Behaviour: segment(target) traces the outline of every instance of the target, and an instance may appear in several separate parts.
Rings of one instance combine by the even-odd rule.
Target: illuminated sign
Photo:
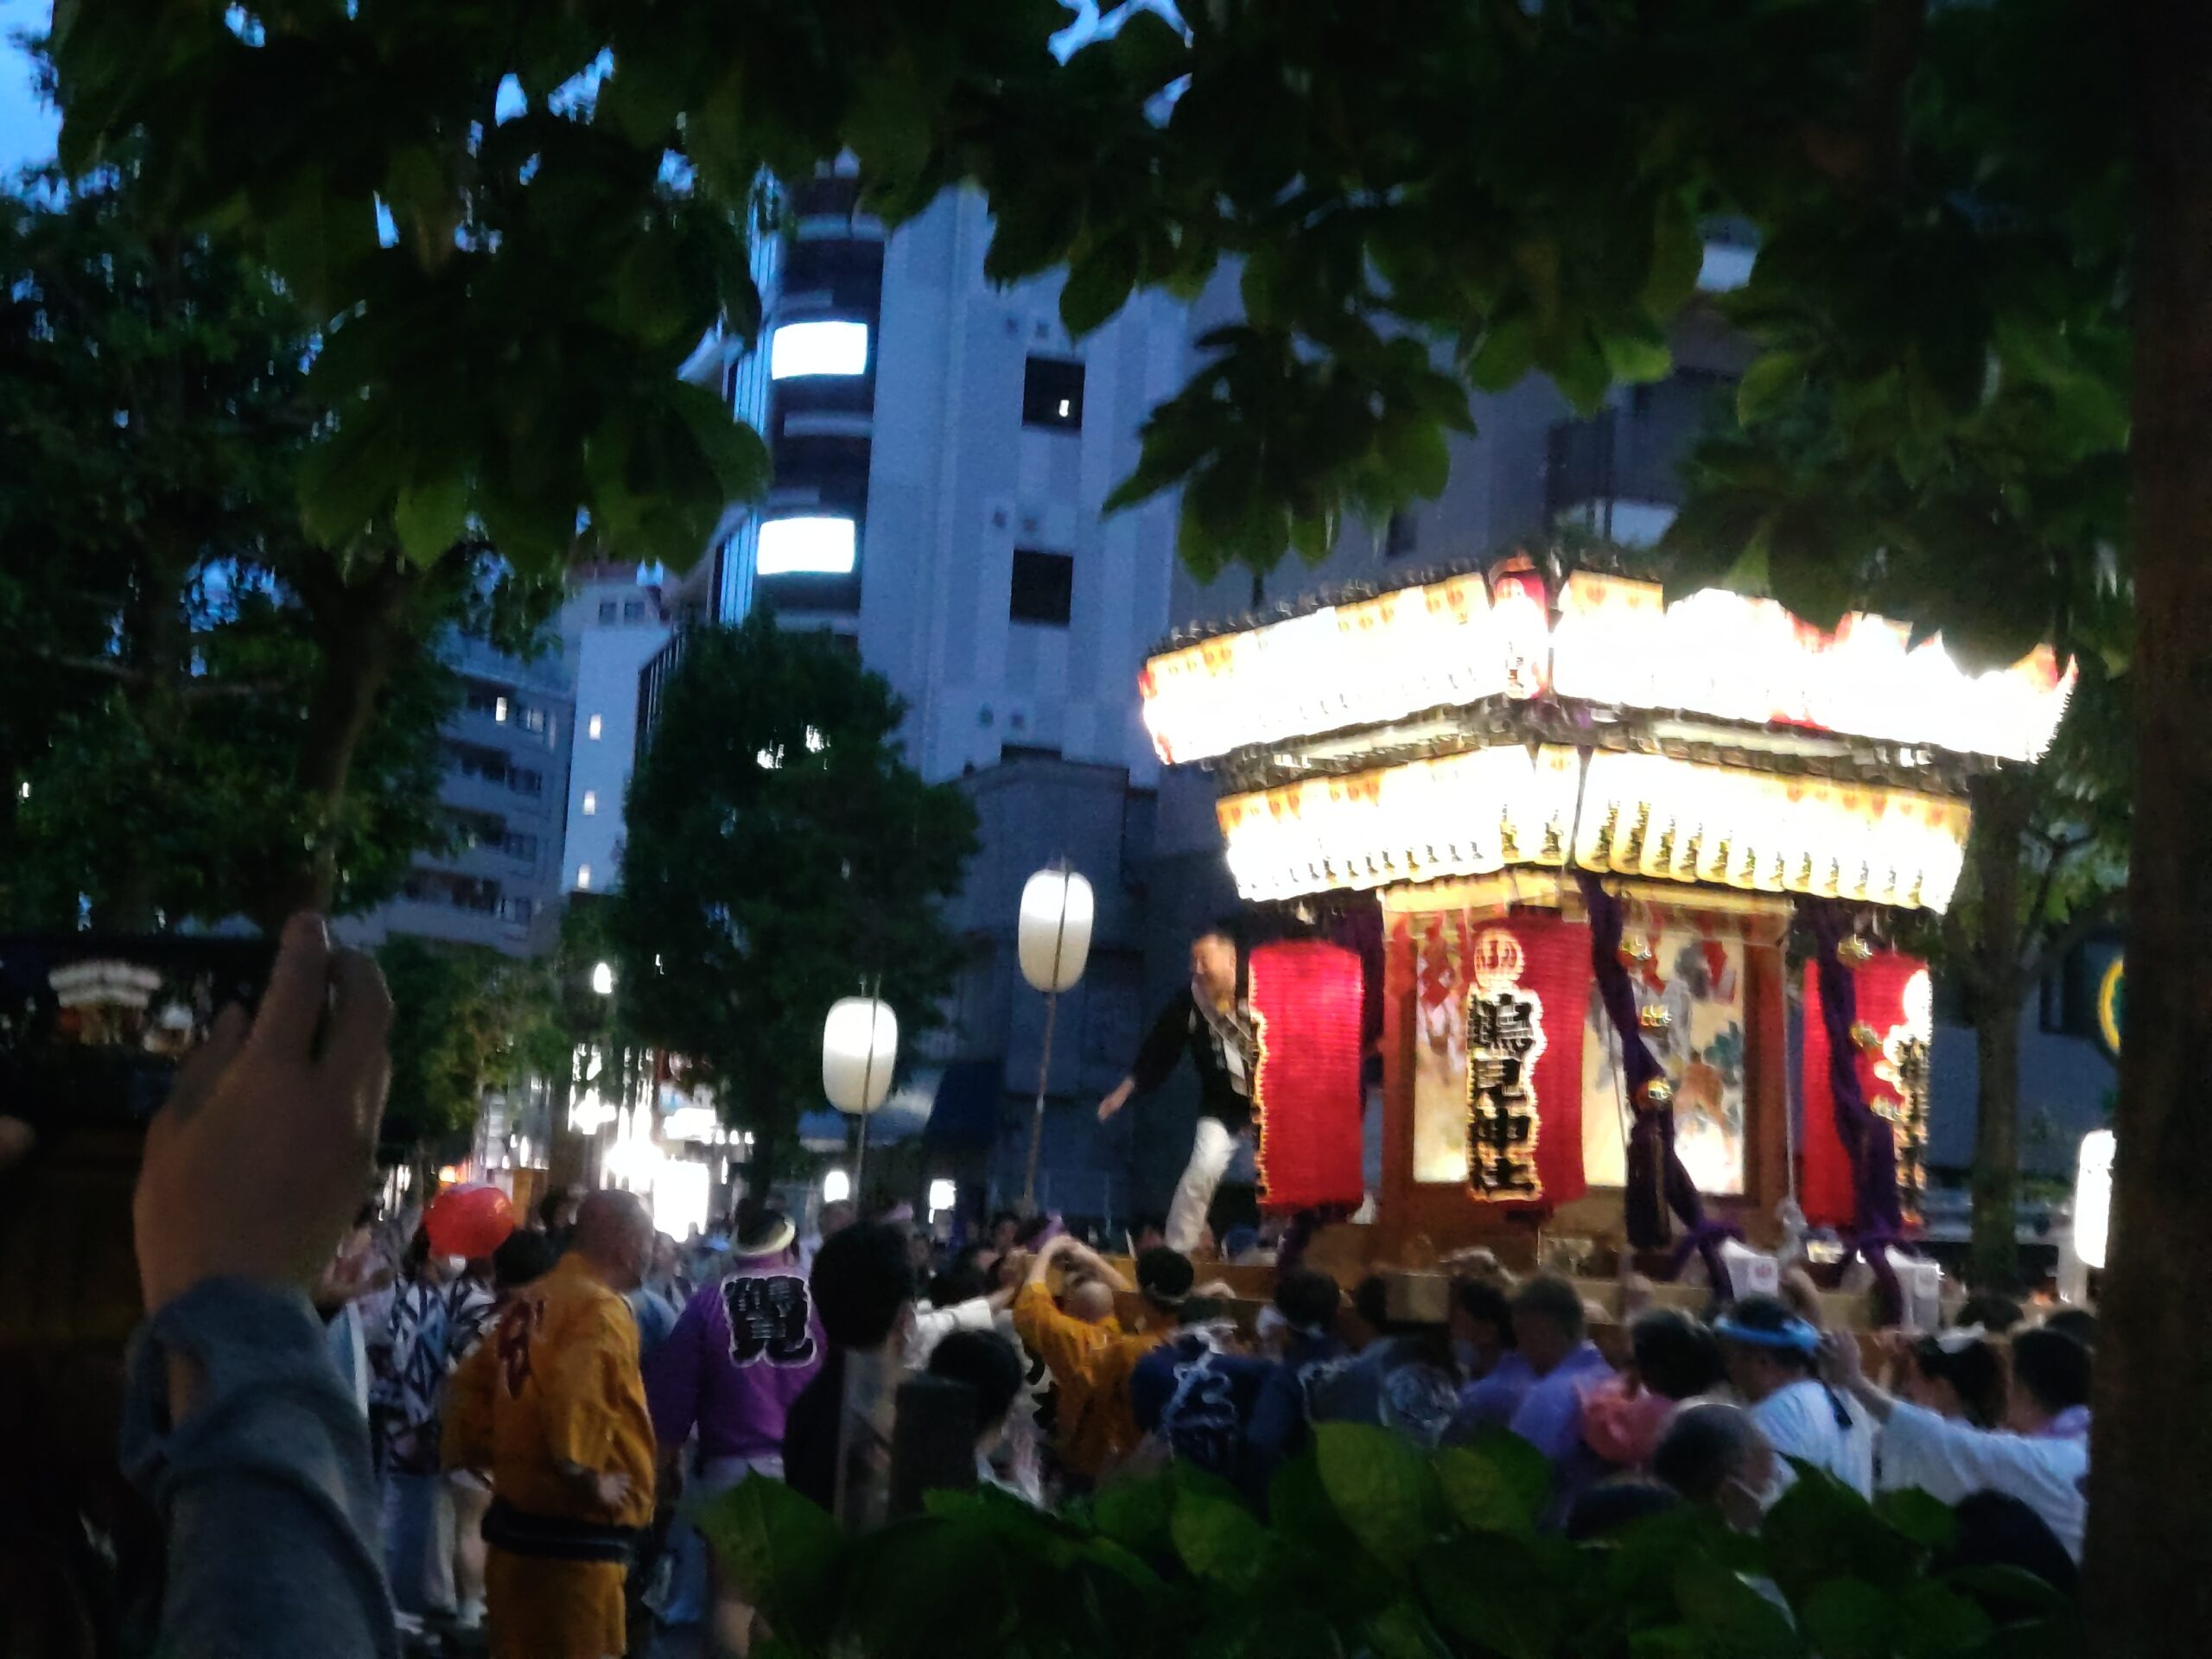
[[[1528,575],[1503,575],[1494,590],[1473,575],[1323,608],[1306,615],[1206,640],[1152,658],[1140,679],[1145,720],[1161,760],[1172,763],[1212,758],[1246,747],[1398,721],[1427,709],[1542,692],[1631,709],[1803,728],[2020,761],[2039,757],[2063,714],[2075,677],[2044,646],[2008,668],[1977,674],[1961,669],[1936,638],[1912,646],[1908,625],[1868,615],[1847,615],[1833,633],[1808,626],[1772,601],[1708,589],[1668,604],[1657,585],[1577,572],[1559,594],[1556,620],[1547,620],[1542,587]]]
[[[1537,1167],[1540,1116],[1535,1080],[1537,1066],[1546,1047],[1543,1005],[1537,993],[1520,984],[1526,961],[1518,938],[1507,928],[1490,926],[1476,936],[1469,958],[1473,984],[1467,999],[1469,1121],[1468,1160],[1470,1188],[1478,1199],[1530,1201],[1541,1198],[1545,1191]]]
[[[1566,747],[1510,745],[1226,797],[1217,806],[1230,868],[1242,896],[1253,901],[1490,874],[1510,867],[1565,865],[1657,880],[1942,911],[1957,880],[1971,814],[1964,803],[1916,791],[1747,771],[1653,755],[1604,752],[1587,756]]]

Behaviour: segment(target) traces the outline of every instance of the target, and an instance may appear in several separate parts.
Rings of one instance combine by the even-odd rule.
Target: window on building
[[[851,518],[803,515],[768,519],[760,526],[755,566],[757,575],[765,577],[791,575],[846,575],[854,571],[856,556],[856,525]]]
[[[637,623],[644,620],[645,613],[645,602],[641,600],[632,600],[624,603],[622,609],[622,620],[626,623]]]
[[[538,851],[538,840],[535,835],[516,832],[507,832],[501,840],[502,849],[506,855],[519,861],[528,861],[536,860]]]
[[[588,863],[582,863],[577,868],[574,886],[576,890],[588,891],[591,887],[592,879],[592,867]]]
[[[1074,560],[1068,555],[1030,550],[1017,550],[1014,552],[1008,616],[1011,620],[1047,626],[1067,626],[1071,621]]]
[[[543,734],[547,729],[547,714],[541,706],[525,706],[519,710],[518,718],[520,725],[524,731],[536,734]]]
[[[868,328],[865,321],[824,320],[788,323],[775,328],[771,339],[769,374],[776,380],[810,376],[854,376],[864,373],[868,366]]]
[[[1027,359],[1023,395],[1023,421],[1025,425],[1073,431],[1082,429],[1085,366],[1079,361],[1032,355]]]
[[[595,816],[597,809],[597,798],[595,791],[585,790],[582,797],[581,810],[583,816]]]
[[[502,918],[509,922],[526,925],[531,920],[534,912],[533,900],[524,897],[507,897],[501,899],[500,911]]]
[[[590,715],[588,721],[587,736],[589,741],[599,741],[602,734],[602,715],[596,714]]]
[[[505,716],[499,712],[504,709],[505,699],[494,687],[480,682],[471,681],[467,683],[465,696],[466,706],[469,711],[498,719]]]
[[[508,701],[504,696],[495,698],[493,715],[494,721],[503,724],[507,721],[509,711]]]
[[[543,791],[543,775],[533,770],[509,768],[506,774],[507,785],[515,792],[537,797]]]
[[[619,606],[617,601],[607,600],[600,602],[598,608],[598,620],[601,624],[613,624],[618,620]]]
[[[1418,541],[1418,519],[1413,512],[1402,510],[1391,513],[1384,533],[1383,551],[1385,558],[1396,558],[1409,556],[1416,550]]]

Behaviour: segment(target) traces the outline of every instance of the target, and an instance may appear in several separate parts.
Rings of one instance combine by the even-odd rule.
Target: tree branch
[[[126,683],[142,685],[148,683],[148,677],[142,671],[110,658],[85,657],[49,652],[37,647],[30,647],[29,653],[34,658],[56,667],[75,671],[97,675]]]
[[[2125,888],[2112,887],[2076,906],[2067,920],[2040,948],[2030,953],[2022,966],[2024,976],[2031,980],[2040,976],[2049,963],[2062,963],[2072,950],[2096,932],[2118,919],[2124,908]]]

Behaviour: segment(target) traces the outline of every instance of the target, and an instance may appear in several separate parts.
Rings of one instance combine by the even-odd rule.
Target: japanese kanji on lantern
[[[1144,718],[1163,763],[1205,762],[1216,777],[1225,869],[1247,906],[1302,926],[1380,921],[1381,945],[1363,990],[1382,1062],[1382,1154],[1374,1258],[1408,1260],[1457,1243],[1514,1243],[1529,1261],[1538,1227],[1603,1243],[1659,1274],[1737,1234],[1771,1246],[1789,1196],[1875,1261],[1910,1243],[1926,1173],[1931,1032],[1925,968],[1891,951],[1826,962],[1806,1001],[1803,1138],[1793,1137],[1788,960],[1809,935],[1890,937],[1891,916],[1945,910],[1964,861],[1974,778],[2041,754],[2069,699],[2075,671],[2045,647],[1995,671],[1969,668],[1909,624],[1858,613],[1815,627],[1770,601],[1713,590],[1681,597],[1551,550],[1376,591],[1372,586],[1172,640],[1144,668]],[[1255,955],[1251,975],[1268,1204],[1349,1202],[1352,1122],[1350,963]]]

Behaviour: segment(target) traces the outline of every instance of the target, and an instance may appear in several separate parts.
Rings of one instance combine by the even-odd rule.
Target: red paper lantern
[[[1924,1102],[1905,1103],[1889,1052],[1891,1035],[1909,1023],[1905,993],[1916,976],[1926,970],[1923,960],[1903,953],[1885,950],[1841,953],[1852,977],[1857,1003],[1853,1023],[1854,1063],[1864,1099],[1879,1114],[1891,1120],[1901,1188],[1915,1185],[1916,1163],[1905,1120],[1910,1104],[1924,1108]],[[1800,1200],[1808,1223],[1845,1228],[1857,1223],[1856,1151],[1847,1147],[1838,1129],[1830,1071],[1831,1052],[1817,972],[1808,969],[1805,976]],[[1902,1193],[1908,1211],[1915,1207],[1915,1192]]]
[[[513,1231],[516,1224],[512,1205],[506,1193],[495,1186],[478,1184],[450,1188],[438,1195],[426,1212],[423,1224],[433,1250],[438,1255],[474,1259],[491,1255]]]
[[[1270,1211],[1292,1211],[1326,1205],[1358,1205],[1363,1195],[1363,1095],[1361,1076],[1363,976],[1361,957],[1351,950],[1317,941],[1290,941],[1256,946],[1249,958],[1249,995],[1259,1052],[1253,1090],[1262,1206]]]

